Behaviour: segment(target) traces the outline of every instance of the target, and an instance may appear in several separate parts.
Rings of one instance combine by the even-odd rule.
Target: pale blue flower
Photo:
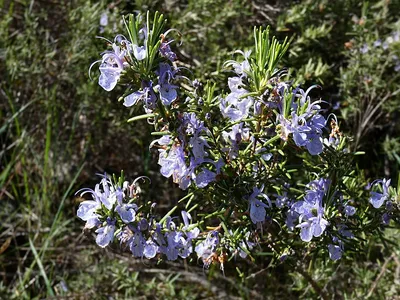
[[[115,220],[111,219],[112,218],[107,218],[106,222],[107,224],[103,227],[100,228],[95,231],[97,233],[96,242],[100,247],[104,248],[110,244],[113,240],[114,239],[115,225]]]
[[[354,239],[354,234],[348,229],[346,225],[342,224],[339,224],[338,227],[338,233],[342,236],[346,238],[352,239],[353,237]]]
[[[120,77],[122,70],[123,69],[112,67],[102,64],[99,69],[100,69],[101,74],[99,78],[99,84],[104,90],[109,91],[113,90],[117,84]]]
[[[131,237],[130,245],[130,249],[134,257],[143,257],[145,248],[146,242],[142,234],[139,230],[134,230],[134,233],[132,239]]]
[[[104,27],[108,25],[108,16],[107,12],[103,12],[100,17],[100,26],[103,26]]]
[[[239,98],[243,95],[236,93],[230,93],[225,99],[221,99],[220,108],[221,112],[223,116],[229,118],[230,120],[235,122],[243,119],[247,117],[249,113],[249,108],[253,105],[253,100],[251,97]]]
[[[99,68],[101,74],[99,78],[99,85],[107,91],[111,91],[117,85],[120,75],[124,68],[127,64],[125,61],[126,50],[121,50],[121,48],[114,43],[112,45],[114,51],[107,51],[103,54],[101,64]]]
[[[162,102],[165,106],[169,106],[172,102],[176,100],[178,96],[176,89],[179,87],[177,86],[172,84],[172,80],[173,81],[178,70],[173,70],[169,64],[165,63],[161,63],[159,66],[159,71],[158,69],[157,73],[159,76],[159,80],[158,85],[157,87],[160,94],[160,98]]]
[[[343,251],[343,250],[339,245],[329,244],[328,246],[329,256],[331,260],[335,261],[341,259]]]
[[[140,61],[146,58],[147,54],[146,47],[144,46],[140,46],[133,44],[132,46],[132,50],[135,58],[139,61]]]
[[[360,51],[362,54],[366,54],[369,50],[369,48],[367,44],[365,42],[362,47],[361,46]]]
[[[174,231],[172,231],[167,233],[166,234],[167,245],[166,250],[166,255],[168,260],[175,260],[179,257],[180,250],[183,246],[182,239],[182,233]]]
[[[179,87],[175,85],[165,84],[159,87],[160,99],[164,106],[170,106],[172,102],[176,100],[178,96],[176,89]]]
[[[232,128],[230,132],[223,131],[222,135],[224,139],[224,140],[230,144],[230,147],[227,147],[222,150],[229,153],[229,158],[232,159],[236,158],[238,155],[239,149],[239,145],[242,141],[243,140],[249,140],[250,130],[249,128],[243,128],[244,124],[245,123],[238,123],[240,124],[235,124]]]
[[[264,187],[263,185],[260,189],[256,187],[253,188],[253,192],[250,196],[248,200],[249,200],[250,209],[249,209],[251,221],[255,224],[262,222],[264,222],[266,217],[266,208],[267,208],[271,207],[271,203],[270,200],[267,195],[263,193],[263,189]],[[260,196],[267,200],[268,204],[263,203],[263,202],[256,198]]]
[[[219,244],[219,239],[218,232],[216,231],[211,231],[207,236],[205,240],[201,242],[195,247],[195,251],[198,257],[202,259],[203,263],[207,266],[209,265],[211,261],[209,259],[214,252],[216,251],[217,247]]]
[[[167,41],[163,41],[160,46],[159,50],[162,56],[167,58],[168,59],[172,62],[176,60],[177,59],[177,55],[171,50],[170,45],[173,41],[173,40],[168,42]]]
[[[348,216],[353,216],[355,214],[356,210],[356,208],[352,206],[348,205],[346,205],[344,211],[347,217]]]
[[[123,105],[127,107],[129,107],[135,105],[140,101],[143,101],[145,110],[146,110],[146,113],[150,113],[154,110],[157,98],[155,94],[153,89],[153,85],[151,81],[149,82],[143,81],[142,84],[142,89],[134,92],[125,97]]]
[[[156,256],[158,249],[158,247],[153,241],[149,240],[147,241],[146,242],[143,251],[143,255],[148,259],[154,258]]]
[[[382,193],[370,191],[371,196],[369,200],[369,201],[373,206],[375,208],[380,208],[385,201],[389,199],[389,188],[391,180],[389,179],[390,180],[382,179],[384,180],[379,180],[374,183],[373,185],[375,185],[381,183],[382,185],[383,192]]]
[[[181,146],[177,145],[173,145],[169,152],[160,152],[160,157],[158,162],[161,167],[160,171],[162,175],[169,178],[172,174],[174,178],[174,182],[178,181],[184,174],[187,168],[185,160],[185,155],[183,150]]]
[[[216,177],[217,174],[205,168],[203,168],[201,172],[196,175],[196,179],[195,179],[197,187],[202,188],[206,187],[208,184],[214,181],[215,181]]]
[[[375,41],[373,45],[375,46],[373,47],[380,47],[382,45],[382,41],[379,39]]]
[[[284,195],[277,195],[277,197],[275,201],[275,205],[279,208],[283,208],[287,206],[290,207],[292,202],[290,198],[288,196],[286,191],[282,194]]]
[[[137,91],[130,94],[124,98],[124,101],[123,105],[127,107],[128,107],[132,106],[136,104],[141,100],[142,100],[145,95],[145,91]]]
[[[295,226],[298,228],[301,228],[300,236],[303,241],[309,242],[314,237],[318,237],[322,235],[326,228],[329,223],[324,218],[324,209],[322,203],[323,197],[327,189],[328,181],[325,179],[322,179],[313,181],[308,184],[309,190],[307,190],[303,201],[296,202],[292,205],[292,209],[299,215],[299,225]]]
[[[234,69],[235,73],[241,77],[245,78],[250,71],[250,64],[248,60],[251,54],[251,50],[249,50],[245,52],[239,50],[235,52],[241,54],[244,58],[245,59],[241,62],[239,62],[231,60],[226,62],[226,65],[231,65]]]
[[[386,212],[382,215],[382,223],[385,225],[389,225],[391,218],[390,214]]]
[[[257,243],[252,242],[249,240],[250,232],[247,232],[245,235],[245,239],[243,240],[239,243],[239,247],[237,249],[241,258],[246,258],[248,254],[246,253],[249,252],[253,249],[256,244]]]
[[[228,118],[233,121],[238,121],[248,116],[250,107],[253,105],[253,98],[244,96],[249,92],[240,86],[243,86],[242,81],[239,77],[228,78],[228,85],[231,91],[231,93],[227,95],[225,99],[222,98],[220,104],[220,109],[223,116]]]
[[[138,208],[136,204],[122,204],[116,206],[115,211],[119,214],[121,218],[124,223],[129,223],[134,221],[136,216],[136,212],[137,208]]]
[[[82,220],[87,222],[85,226],[85,228],[89,229],[95,227],[95,226],[100,224],[97,213],[96,212],[101,206],[100,202],[95,200],[94,201],[90,200],[86,200],[88,201],[83,201],[80,205],[77,212],[77,216]]]

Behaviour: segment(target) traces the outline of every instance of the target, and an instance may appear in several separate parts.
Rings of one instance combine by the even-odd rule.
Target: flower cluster
[[[304,201],[295,202],[291,208],[295,213],[298,217],[299,225],[295,226],[301,228],[300,236],[303,241],[309,242],[314,237],[318,237],[322,235],[326,228],[329,223],[324,218],[324,206],[323,199],[329,185],[329,181],[325,179],[322,179],[313,181],[308,184],[309,189],[306,191],[306,195],[304,197]]]
[[[146,177],[139,177],[131,184],[126,181],[121,184],[121,178],[116,184],[106,175],[102,175],[102,179],[93,189],[85,188],[76,192],[82,197],[86,194],[91,194],[92,200],[85,200],[80,203],[77,213],[78,217],[86,222],[85,229],[96,229],[96,242],[100,247],[105,248],[117,240],[120,245],[129,249],[134,257],[151,259],[163,255],[169,260],[175,260],[179,258],[188,258],[194,251],[193,244],[197,242],[195,249],[198,258],[203,261],[205,266],[209,266],[219,254],[225,253],[222,245],[227,238],[220,236],[218,230],[210,231],[205,239],[201,238],[200,230],[197,224],[191,224],[192,217],[187,211],[181,211],[181,218],[183,222],[176,224],[177,219],[168,216],[158,223],[154,214],[155,202],[150,208],[140,204],[140,190],[138,180]],[[233,251],[239,253],[240,257],[246,258],[248,250],[255,244],[249,240],[249,234],[244,238]]]
[[[370,52],[370,53],[374,53],[377,49],[381,49],[382,52],[386,52],[385,54],[391,49],[396,49],[396,48],[400,43],[400,33],[397,29],[396,31],[392,31],[384,40],[380,39],[378,39],[372,42],[368,43],[367,42],[363,43],[361,47],[357,50],[363,55],[364,55]],[[395,66],[393,67],[395,72],[399,72],[400,70],[400,60],[398,56],[394,54],[395,55],[389,55],[389,57],[388,61],[389,61]]]
[[[293,92],[293,98],[300,98],[300,101],[297,103],[292,100],[292,104],[290,108],[290,117],[286,118],[282,111],[277,118],[280,124],[280,135],[283,140],[287,140],[289,135],[292,134],[295,144],[300,147],[305,146],[311,155],[318,155],[323,151],[322,134],[322,130],[326,124],[325,118],[320,114],[321,108],[317,102],[312,103],[308,94],[315,86],[311,86],[305,93],[301,88],[296,88]],[[282,90],[283,90],[287,87],[283,85],[277,97],[284,97]]]
[[[187,189],[193,181],[198,188],[203,188],[215,180],[217,175],[221,173],[221,169],[224,164],[222,160],[216,161],[211,160],[206,149],[210,147],[202,134],[208,131],[203,122],[198,119],[195,113],[184,113],[180,120],[180,126],[175,138],[169,135],[166,135],[152,143],[156,142],[162,147],[159,151],[159,158],[158,163],[161,167],[160,171],[162,175],[168,178],[172,176],[174,182],[178,184],[181,189]],[[204,163],[214,166],[215,172],[203,167]]]
[[[137,204],[139,193],[137,182],[138,178],[130,186],[128,182],[124,182],[122,187],[117,184],[113,184],[111,180],[105,175],[99,184],[97,184],[94,190],[88,189],[84,189],[77,192],[82,196],[87,193],[91,194],[93,200],[87,200],[82,202],[79,207],[77,213],[78,217],[87,222],[84,228],[89,229],[96,228],[96,243],[101,247],[106,247],[116,239],[122,244],[128,246],[134,257],[140,257],[153,258],[158,254],[165,254],[168,260],[175,260],[179,257],[186,258],[193,252],[192,241],[198,237],[200,230],[196,227],[190,228],[190,223],[191,215],[185,211],[182,211],[182,217],[184,225],[182,228],[178,228],[170,217],[166,218],[165,223],[161,224],[156,222],[154,217],[151,213],[146,215]]]
[[[390,187],[391,179],[385,179],[380,180],[375,180],[371,187],[375,186],[379,186],[380,183],[382,187],[382,192],[378,192],[372,191],[370,193],[370,197],[369,201],[373,207],[377,209],[381,208],[381,206],[385,204],[385,207],[383,208],[382,221],[383,224],[388,225],[394,214],[394,203],[393,205],[394,200],[390,192]]]

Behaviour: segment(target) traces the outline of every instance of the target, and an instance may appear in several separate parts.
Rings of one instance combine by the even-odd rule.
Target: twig
[[[315,291],[315,292],[319,294],[322,299],[327,300],[329,299],[328,295],[326,294],[314,280],[310,275],[299,267],[295,270],[299,273],[309,282]]]
[[[394,253],[392,253],[392,255],[388,258],[387,258],[382,266],[381,270],[377,277],[373,283],[371,288],[366,298],[369,298],[372,294],[376,288],[378,284],[379,281],[384,274],[387,268],[386,268],[389,261],[394,258]]]
[[[395,274],[395,278],[394,282],[397,284],[400,284],[400,279],[399,281],[400,273],[400,262],[397,256],[395,256],[397,255],[393,256],[393,258],[397,266],[396,269]]]
[[[268,269],[268,267],[263,269],[262,269],[252,274],[251,274],[245,278],[246,280],[254,278]]]

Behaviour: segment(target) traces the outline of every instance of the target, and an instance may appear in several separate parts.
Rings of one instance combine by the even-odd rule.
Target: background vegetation
[[[293,39],[283,67],[288,67],[296,82],[303,85],[320,84],[323,88],[311,96],[330,102],[332,111],[338,116],[341,129],[355,137],[351,147],[365,151],[358,164],[367,178],[389,177],[397,181],[400,162],[400,126],[397,120],[400,104],[400,23],[398,19],[399,1],[371,1],[367,3],[347,0],[333,1],[264,1],[260,0],[116,1],[2,0],[0,4],[0,245],[0,298],[9,299],[37,298],[114,299],[149,297],[164,299],[175,298],[296,298],[355,299],[396,299],[400,293],[400,261],[399,232],[389,229],[384,236],[369,240],[369,247],[354,260],[344,258],[338,262],[315,260],[302,262],[296,267],[245,264],[245,273],[237,272],[235,262],[227,265],[224,276],[217,267],[205,272],[200,265],[161,263],[137,260],[117,248],[112,253],[98,248],[91,237],[82,233],[82,223],[74,216],[80,200],[73,195],[80,187],[93,185],[98,179],[94,174],[98,172],[118,173],[122,168],[129,179],[143,174],[152,178],[152,193],[163,209],[168,209],[179,197],[180,191],[160,177],[154,153],[148,151],[150,129],[144,123],[126,124],[129,113],[116,99],[119,91],[106,92],[88,77],[88,67],[105,47],[105,42],[95,36],[111,38],[122,31],[120,15],[134,11],[159,10],[167,16],[170,26],[183,32],[182,45],[175,48],[181,61],[201,80],[212,79],[221,91],[230,75],[222,66],[223,62],[232,58],[233,50],[251,47],[251,32],[254,25],[270,25],[273,32],[280,38],[290,35]],[[108,16],[108,25],[100,27],[100,17],[105,12]]]

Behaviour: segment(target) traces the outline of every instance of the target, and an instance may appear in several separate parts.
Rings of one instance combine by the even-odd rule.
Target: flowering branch
[[[276,68],[289,46],[287,39],[280,43],[275,37],[270,38],[268,29],[254,28],[255,47],[248,51],[237,51],[242,57],[237,60],[229,60],[225,65],[233,70],[233,76],[228,79],[226,92],[216,90],[216,85],[209,82],[203,84],[184,75],[186,68],[180,67],[177,55],[172,51],[173,39],[167,40],[170,31],[164,32],[165,18],[156,12],[153,19],[147,12],[146,18],[131,15],[124,20],[129,39],[120,34],[115,37],[111,50],[104,52],[101,59],[99,85],[109,92],[118,85],[126,88],[122,98],[126,108],[143,106],[144,114],[133,117],[128,122],[145,119],[155,127],[152,135],[159,137],[150,144],[150,148],[157,148],[161,173],[189,193],[161,219],[157,218],[155,202],[141,201],[137,180],[131,185],[122,178],[112,180],[105,175],[94,190],[84,189],[81,194],[91,193],[93,200],[82,201],[77,215],[86,222],[85,228],[96,229],[98,246],[105,247],[115,240],[130,249],[133,256],[173,260],[190,257],[195,251],[206,267],[213,263],[219,264],[222,270],[225,262],[237,257],[254,259],[251,253],[259,256],[272,248],[274,261],[283,261],[307,250],[325,252],[334,261],[342,258],[345,248],[357,249],[361,242],[360,235],[378,232],[392,220],[399,222],[399,199],[396,189],[390,187],[390,180],[383,179],[372,183],[370,194],[360,186],[360,179],[354,171],[353,157],[360,153],[351,153],[347,147],[347,137],[340,131],[335,116],[325,118],[324,101],[312,101],[309,95],[316,86],[312,86],[306,90],[292,86],[285,71]],[[180,218],[171,216],[185,203]]]

